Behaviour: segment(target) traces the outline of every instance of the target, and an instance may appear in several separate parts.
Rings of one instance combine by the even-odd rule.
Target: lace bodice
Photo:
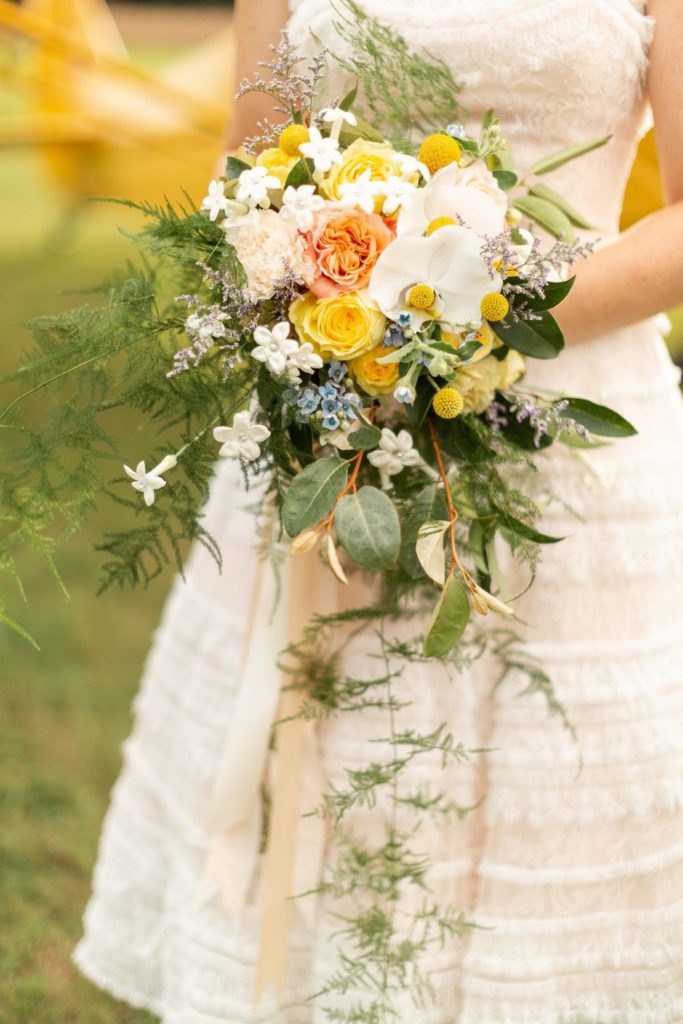
[[[646,0],[524,0],[523,4],[502,0],[364,0],[367,11],[398,30],[416,47],[421,47],[448,62],[464,89],[461,99],[474,123],[491,107],[500,116],[519,171],[525,171],[536,159],[565,145],[599,136],[612,135],[609,145],[549,175],[548,182],[567,195],[596,224],[603,239],[616,232],[623,194],[636,146],[648,119],[645,85],[647,54],[654,21],[645,14]],[[333,27],[333,9],[330,0],[293,0],[290,33],[296,44],[311,46],[309,29],[334,51],[340,44]]]

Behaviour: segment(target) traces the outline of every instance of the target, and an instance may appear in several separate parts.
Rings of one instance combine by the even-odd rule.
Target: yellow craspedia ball
[[[289,156],[298,156],[300,145],[309,141],[309,134],[308,130],[304,125],[298,124],[293,124],[286,127],[279,136],[278,144],[280,149]]]
[[[428,284],[424,283],[418,283],[409,290],[406,297],[406,301],[408,305],[416,309],[426,310],[431,308],[436,298],[435,290]]]
[[[427,227],[426,232],[427,236],[429,236],[441,228],[448,226],[457,225],[456,219],[446,216],[442,216],[433,219]]]
[[[432,402],[432,406],[435,412],[440,418],[447,419],[451,419],[455,418],[462,413],[464,406],[464,401],[462,395],[453,387],[447,386],[440,389],[435,395]]]
[[[437,133],[426,137],[420,145],[419,154],[419,160],[426,165],[432,175],[447,165],[458,162],[461,154],[461,147],[455,139],[444,133]]]
[[[497,322],[503,320],[509,311],[509,303],[506,297],[498,292],[492,292],[487,294],[482,298],[480,306],[482,317],[491,322]]]

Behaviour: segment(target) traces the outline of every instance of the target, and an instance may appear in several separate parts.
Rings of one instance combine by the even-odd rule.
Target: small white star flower
[[[324,137],[314,125],[309,128],[309,141],[301,144],[300,149],[301,154],[313,161],[316,171],[323,174],[329,172],[334,164],[340,163],[342,158],[337,139],[330,137]]]
[[[366,171],[354,181],[342,183],[339,188],[341,206],[346,209],[358,208],[369,214],[375,211],[375,197],[378,191],[377,187],[378,183],[370,180],[370,170]],[[382,182],[382,193],[385,186]]]
[[[269,190],[277,190],[281,188],[281,184],[278,178],[269,174],[267,168],[258,166],[243,171],[240,175],[235,195],[238,202],[254,207],[269,208],[270,204]]]
[[[377,449],[369,453],[368,459],[373,466],[384,471],[390,476],[397,474],[406,466],[415,465],[421,461],[421,457],[413,445],[412,437],[407,430],[400,430],[397,434],[388,428],[383,428],[381,432],[381,438]]]
[[[414,192],[416,187],[413,183],[397,176],[391,176],[385,182],[381,183],[381,187],[377,190],[385,197],[381,212],[386,216],[392,216],[399,208],[402,202],[406,197]]]
[[[290,381],[294,382],[299,380],[301,372],[310,374],[323,366],[323,359],[318,353],[314,351],[313,346],[310,342],[306,342],[298,346],[297,350],[289,356],[287,364],[287,374]]]
[[[232,229],[246,226],[252,226],[258,223],[259,212],[257,207],[251,206],[244,202],[238,202],[234,200],[227,200],[227,206],[225,212],[225,218],[220,226],[226,233],[229,237],[229,233]]]
[[[202,209],[209,211],[209,219],[214,222],[221,212],[225,213],[228,207],[229,200],[224,193],[224,183],[220,180],[213,180],[209,182],[208,191],[208,195],[202,200]]]
[[[325,201],[321,196],[316,194],[315,185],[302,185],[297,188],[290,186],[285,189],[280,215],[284,220],[295,223],[298,230],[304,232],[312,228],[314,221],[314,213],[325,207]]]
[[[330,137],[338,141],[342,127],[345,123],[353,127],[357,124],[357,120],[354,114],[339,107],[324,108],[320,113],[323,122],[331,125],[330,132]]]
[[[290,325],[287,321],[281,321],[271,329],[264,326],[257,327],[254,332],[254,339],[257,343],[251,353],[256,360],[265,363],[273,374],[279,374],[284,371],[290,359],[298,350],[299,346],[297,341],[289,337]]]
[[[232,426],[215,426],[213,433],[214,439],[222,445],[218,455],[228,458],[243,458],[247,461],[253,461],[260,456],[260,446],[270,435],[270,430],[264,425],[251,422],[251,415],[247,410],[234,414]]]
[[[412,177],[416,172],[421,175],[425,182],[429,181],[431,176],[427,166],[416,158],[410,155],[404,154],[398,154],[398,161],[401,167],[402,174],[404,178]]]
[[[162,474],[173,468],[178,464],[175,455],[166,455],[159,464],[148,472],[144,461],[139,462],[135,470],[124,464],[124,471],[132,481],[131,486],[137,491],[142,493],[146,506],[151,506],[155,500],[155,492],[166,485],[166,481],[162,478]]]

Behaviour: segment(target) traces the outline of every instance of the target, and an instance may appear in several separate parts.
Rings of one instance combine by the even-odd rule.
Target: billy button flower
[[[426,165],[431,174],[435,174],[439,170],[451,164],[459,161],[461,153],[461,147],[455,139],[444,133],[435,133],[425,138],[420,145],[418,159]]]
[[[484,319],[490,322],[498,322],[503,320],[507,315],[509,311],[509,303],[506,297],[498,292],[490,292],[483,296],[481,303],[481,314]]]
[[[430,310],[436,299],[436,293],[434,288],[430,285],[426,283],[417,283],[409,289],[406,295],[406,304],[413,308],[421,310]]]
[[[298,124],[291,124],[284,129],[281,133],[278,140],[278,146],[283,152],[289,156],[300,156],[299,147],[310,140],[309,130],[304,125]]]
[[[462,396],[454,387],[446,386],[437,391],[432,401],[432,407],[437,416],[443,419],[454,419],[462,413],[464,406],[464,401]]]

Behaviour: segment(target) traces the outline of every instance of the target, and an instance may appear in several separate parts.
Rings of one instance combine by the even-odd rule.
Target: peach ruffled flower
[[[321,274],[310,286],[315,295],[321,298],[327,298],[341,293],[366,287],[378,258],[394,237],[394,233],[379,215],[358,210],[345,210],[329,206],[317,215],[312,229],[307,234],[309,251]]]

